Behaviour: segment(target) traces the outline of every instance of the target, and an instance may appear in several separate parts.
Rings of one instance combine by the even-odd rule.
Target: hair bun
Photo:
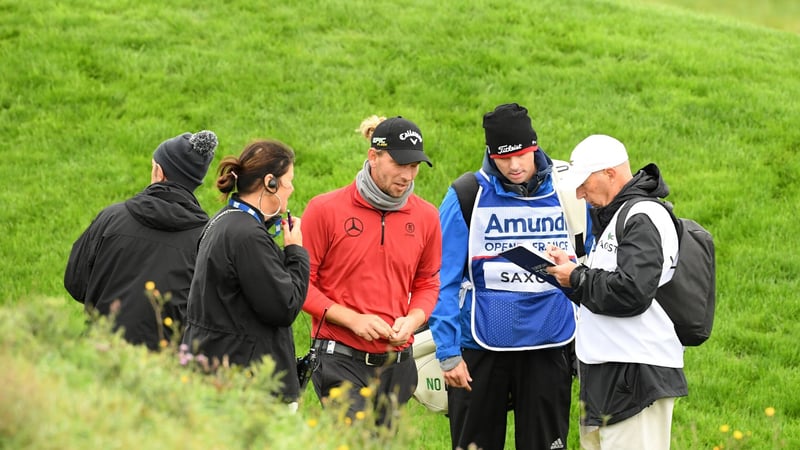
[[[194,134],[190,137],[189,141],[195,151],[201,155],[205,155],[214,152],[218,144],[218,140],[216,135],[213,131],[203,130]]]

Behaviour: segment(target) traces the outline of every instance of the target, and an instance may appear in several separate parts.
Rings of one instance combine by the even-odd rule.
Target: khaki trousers
[[[671,424],[675,398],[661,398],[635,416],[614,424],[606,426],[580,426],[580,438],[581,448],[587,450],[669,450],[671,441]]]

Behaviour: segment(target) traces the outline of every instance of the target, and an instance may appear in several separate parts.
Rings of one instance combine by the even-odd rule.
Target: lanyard
[[[247,205],[232,199],[229,200],[229,205],[247,213],[254,217],[260,224],[264,224],[258,213],[251,207]],[[271,235],[273,238],[279,236],[282,230],[279,223],[275,225],[275,232],[271,233],[267,229],[267,233]]]
[[[259,223],[263,223],[262,219],[260,218],[258,214],[254,209],[247,205],[239,202],[233,199],[229,199],[229,205],[234,207],[249,214],[255,218]]]

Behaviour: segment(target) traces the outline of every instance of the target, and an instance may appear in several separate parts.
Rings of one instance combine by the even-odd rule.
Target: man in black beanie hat
[[[153,155],[154,166],[160,166],[163,176],[168,180],[180,184],[193,192],[202,182],[213,158],[217,139],[215,133],[208,131],[202,131],[195,134],[185,133],[165,141],[158,146]]]
[[[189,289],[194,269],[198,240],[208,218],[193,192],[202,182],[214,157],[218,141],[216,135],[209,130],[196,133],[184,133],[160,143],[153,155],[150,185],[134,197],[103,209],[73,245],[65,272],[64,285],[74,299],[84,304],[87,312],[95,311],[115,318],[115,328],[123,328],[126,341],[156,349],[168,343],[173,327],[183,327]],[[150,303],[156,289],[167,302],[163,306]]]
[[[501,105],[483,116],[486,146],[480,171],[462,175],[448,190],[439,209],[443,238],[443,263],[439,298],[429,321],[444,379],[448,387],[448,414],[453,448],[467,448],[472,444],[485,450],[504,450],[508,408],[514,408],[516,449],[566,449],[571,397],[573,342],[576,330],[575,307],[562,290],[514,264],[498,254],[519,245],[542,250],[551,244],[564,249],[574,260],[589,242],[573,235],[588,236],[583,222],[581,230],[569,230],[565,218],[565,203],[575,204],[575,195],[562,201],[554,183],[553,162],[540,147],[526,108],[514,103]],[[577,206],[582,217],[586,217],[586,205],[582,202]]]

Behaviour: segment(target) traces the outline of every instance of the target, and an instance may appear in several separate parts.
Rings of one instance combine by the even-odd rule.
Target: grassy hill
[[[666,5],[670,7],[684,8],[701,13],[725,18],[730,18],[746,23],[750,23],[796,33],[800,33],[800,4],[792,0],[775,0],[756,2],[749,0],[729,0],[725,1],[713,0],[644,0],[645,3]]]
[[[146,382],[122,384],[94,374],[105,359],[90,355],[95,347],[80,342],[82,310],[62,289],[62,275],[71,244],[101,208],[131,196],[148,184],[152,151],[163,140],[184,131],[214,130],[221,139],[213,169],[224,155],[237,153],[254,137],[274,137],[289,143],[298,153],[292,211],[300,215],[311,196],[350,182],[366,156],[366,142],[353,131],[370,114],[403,115],[420,125],[434,168],[422,167],[415,192],[437,205],[455,176],[478,167],[483,147],[482,114],[502,102],[519,102],[529,108],[543,148],[554,158],[566,159],[574,145],[592,132],[614,135],[627,145],[634,167],[657,162],[671,188],[677,213],[697,219],[716,235],[718,262],[718,312],[714,335],[705,346],[687,351],[686,368],[691,394],[676,405],[674,448],[710,448],[724,442],[727,448],[794,448],[800,446],[800,350],[794,344],[800,337],[795,221],[793,211],[800,198],[798,183],[800,142],[800,38],[797,34],[682,9],[629,1],[409,1],[403,3],[331,0],[272,2],[245,1],[169,2],[140,1],[0,2],[0,139],[2,143],[0,269],[3,358],[9,362],[5,393],[41,391],[56,399],[82,394],[113,414],[91,418],[133,423],[142,410],[128,407]],[[22,394],[0,397],[5,423],[0,435],[11,447],[23,441],[36,448],[79,448],[93,436],[78,425],[92,405],[62,400],[60,411],[44,407],[45,400]],[[186,391],[182,410],[160,406],[152,437],[163,426],[179,436],[212,434],[177,412],[227,414],[230,402]],[[411,404],[409,448],[443,448],[448,445],[446,420]],[[113,369],[180,371],[120,344],[118,351],[130,355]],[[197,195],[211,213],[220,207],[210,173]],[[23,416],[54,424],[62,433],[41,434]],[[100,426],[108,441],[127,434],[131,426]],[[308,324],[304,317],[295,324],[300,348],[307,342]],[[233,437],[224,447],[244,448],[253,442]],[[318,409],[311,395],[298,419]],[[43,314],[48,318],[25,327],[18,321]],[[63,321],[50,335],[39,329]],[[69,384],[59,383],[59,372],[70,373]],[[767,406],[776,409],[773,418],[764,415]],[[267,426],[257,418],[247,426]],[[53,445],[41,438],[57,436]]]

